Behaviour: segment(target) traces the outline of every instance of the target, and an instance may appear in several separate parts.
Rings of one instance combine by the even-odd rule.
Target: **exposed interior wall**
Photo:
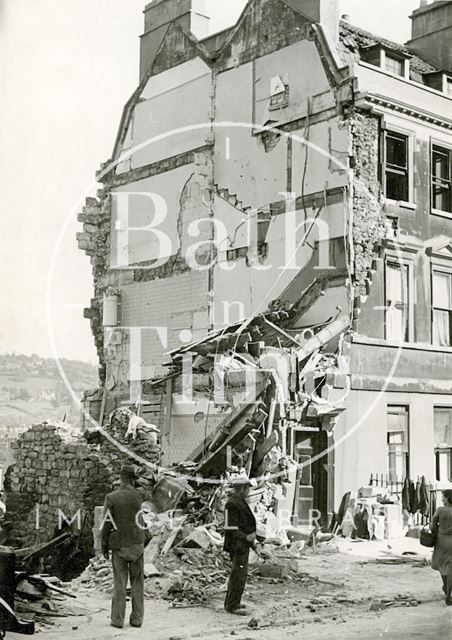
[[[151,77],[145,85],[133,110],[122,149],[123,154],[130,152],[129,158],[118,166],[118,173],[123,173],[187,151],[204,145],[210,136],[210,119],[212,71],[207,65],[198,57]]]

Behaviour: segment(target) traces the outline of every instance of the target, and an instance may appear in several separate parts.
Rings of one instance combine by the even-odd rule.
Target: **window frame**
[[[448,348],[452,347],[452,270],[435,263],[433,263],[431,269],[431,342],[433,346]],[[451,307],[450,308],[435,306],[434,293],[434,275],[438,273],[449,276],[450,295],[451,299],[450,303]],[[449,314],[449,340],[450,344],[446,345],[442,345],[434,343],[434,331],[435,311],[448,312]]]
[[[412,317],[411,310],[413,306],[411,298],[412,296],[412,288],[410,284],[412,273],[412,264],[387,256],[384,266],[384,295],[385,317],[385,340],[390,341],[394,341],[406,343],[410,342],[412,337]],[[406,324],[404,334],[404,336],[399,338],[388,335],[388,312],[391,307],[388,295],[388,268],[394,268],[400,271],[402,279],[402,291],[405,285],[404,281],[406,278],[406,302],[396,302],[395,307],[397,309],[405,311]],[[402,274],[406,275],[403,278]]]
[[[435,440],[435,418],[436,412],[447,411],[452,415],[452,406],[446,405],[434,405],[433,410],[433,424],[434,434],[433,432],[434,441],[435,473],[436,481],[448,483],[452,482],[452,441],[449,446],[439,446]],[[445,453],[448,455],[449,463],[448,478],[445,480],[440,478],[440,455]]]
[[[404,59],[391,54],[385,53],[382,68],[388,73],[395,76],[400,77],[405,77],[405,61]],[[388,68],[388,61],[396,63],[400,66],[400,73]]]
[[[452,145],[446,143],[440,140],[435,139],[431,139],[430,150],[430,205],[432,214],[452,218]],[[434,167],[433,156],[436,148],[448,154],[449,168],[449,181],[438,178],[438,182],[442,182],[449,183],[450,201],[450,211],[443,209],[439,209],[434,206],[434,184],[433,169]]]
[[[413,343],[415,340],[415,313],[414,313],[416,302],[415,271],[415,255],[411,253],[403,252],[401,256],[401,247],[396,244],[395,247],[388,248],[385,253],[383,265],[383,304],[385,311],[385,328],[384,337],[385,341],[394,344],[400,344],[400,340],[395,340],[387,337],[386,326],[387,294],[387,264],[393,264],[397,266],[402,265],[408,269],[408,313],[407,317],[408,321],[408,339],[403,341],[403,343]]]
[[[386,406],[386,448],[387,466],[389,477],[393,478],[391,470],[391,455],[403,455],[404,459],[404,473],[408,478],[410,471],[410,404],[396,404],[388,403]],[[403,415],[406,416],[406,427],[405,431],[389,431],[389,415],[391,414]],[[398,445],[389,443],[389,437],[390,433],[405,433],[406,437],[406,442],[403,443],[404,451],[398,452],[395,449],[391,451],[391,446],[395,447]],[[397,411],[402,409],[403,411]]]
[[[447,74],[443,74],[443,93],[448,97],[452,98],[452,76],[451,76]]]
[[[381,139],[381,184],[383,193],[387,202],[398,204],[401,206],[414,204],[414,132],[399,127],[389,122],[385,122],[383,127]],[[406,142],[406,161],[407,167],[403,170],[398,170],[396,165],[389,171],[395,175],[406,175],[407,184],[406,191],[407,200],[400,199],[398,200],[387,195],[387,175],[388,169],[387,156],[387,144],[388,136],[392,136],[396,138],[405,138]]]

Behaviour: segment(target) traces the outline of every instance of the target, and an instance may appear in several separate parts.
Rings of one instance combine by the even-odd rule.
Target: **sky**
[[[75,233],[80,230],[75,218],[86,197],[96,193],[95,174],[101,163],[110,158],[123,106],[138,84],[139,36],[142,32],[145,0],[0,0],[0,291],[2,300],[0,319],[0,352],[11,352],[73,358],[97,363],[88,320],[83,319],[83,308],[88,306],[93,293],[90,260],[76,248]],[[418,0],[340,0],[341,13],[350,15],[351,22],[399,42],[405,42],[410,36],[410,13],[420,5]],[[208,0],[212,17],[212,32],[234,24],[247,0]]]

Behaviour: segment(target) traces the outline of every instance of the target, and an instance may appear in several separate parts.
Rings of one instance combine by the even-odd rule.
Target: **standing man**
[[[108,560],[110,549],[112,553],[112,562],[114,578],[114,586],[111,611],[111,626],[123,629],[125,616],[128,578],[130,577],[132,600],[132,612],[130,618],[130,625],[134,627],[142,627],[144,612],[144,555],[145,527],[141,516],[142,504],[147,500],[147,496],[143,489],[137,489],[135,485],[138,478],[136,468],[131,465],[124,465],[121,470],[120,476],[121,484],[120,489],[106,495],[102,531],[102,550],[104,555]]]
[[[248,570],[249,550],[255,545],[256,535],[256,521],[254,515],[246,501],[249,493],[250,483],[247,477],[239,477],[233,480],[233,492],[225,505],[225,533],[224,550],[229,553],[232,561],[232,568],[225,600],[225,610],[232,614],[244,616],[248,615],[245,605],[240,604],[246,583]]]

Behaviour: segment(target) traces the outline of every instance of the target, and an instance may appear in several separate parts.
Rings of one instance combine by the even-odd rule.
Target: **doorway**
[[[327,450],[327,433],[319,428],[315,430],[311,429],[307,431],[300,429],[294,432],[293,456],[299,467],[297,475],[297,484],[295,497],[294,524],[301,526],[311,526],[318,523],[322,526],[328,526],[328,476],[327,455],[320,455]],[[312,462],[318,456],[322,457]]]

